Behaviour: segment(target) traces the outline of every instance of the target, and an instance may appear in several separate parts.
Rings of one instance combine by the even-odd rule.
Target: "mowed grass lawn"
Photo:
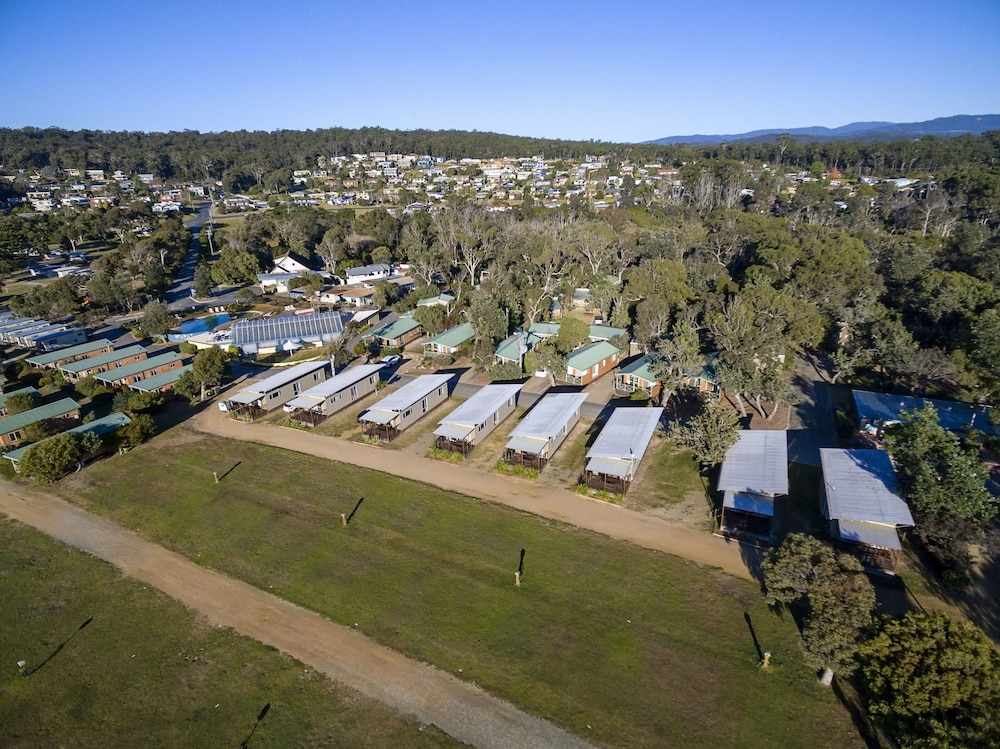
[[[845,710],[801,660],[797,631],[790,617],[770,613],[755,585],[670,557],[551,521],[388,475],[282,450],[203,435],[178,427],[133,451],[88,467],[59,485],[65,495],[201,563],[226,572],[350,626],[410,656],[442,668],[600,745],[637,747],[862,747]],[[763,648],[773,651],[772,668],[763,671],[743,613],[750,615]],[[520,548],[526,548],[524,586],[513,586]],[[352,524],[344,528],[339,517],[366,497]],[[211,471],[226,475],[215,484]]]
[[[108,565],[84,553],[73,551],[15,522],[0,519],[0,649],[5,657],[0,679],[0,745],[6,749],[56,747],[236,747],[247,737],[264,704],[272,705],[249,745],[256,747],[375,746],[393,749],[400,747],[455,747],[460,745],[438,731],[399,716],[387,708],[331,681],[295,660],[227,629],[209,627],[179,604],[137,582],[125,579]],[[19,676],[16,661],[23,659],[34,673],[26,677]]]

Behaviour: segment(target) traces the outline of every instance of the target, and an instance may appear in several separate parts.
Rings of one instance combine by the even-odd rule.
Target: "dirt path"
[[[583,749],[590,745],[568,733],[435,668],[409,659],[371,640],[355,630],[332,623],[322,617],[254,587],[199,566],[177,554],[143,540],[111,522],[47,494],[34,492],[0,481],[0,512],[114,565],[131,577],[146,582],[208,618],[214,625],[225,626],[281,650],[339,682],[427,724],[433,724],[451,736],[472,746],[502,749],[542,748]]]
[[[499,503],[520,510],[567,523],[647,548],[672,554],[706,566],[716,567],[731,575],[745,579],[753,579],[744,557],[747,552],[739,543],[728,541],[646,514],[625,509],[616,505],[583,497],[570,491],[503,476],[465,466],[436,461],[404,451],[384,449],[295,429],[264,423],[246,423],[229,418],[214,408],[209,408],[187,422],[190,427],[216,435],[270,445],[373,469],[427,483],[469,496]],[[750,556],[757,558],[755,550]]]

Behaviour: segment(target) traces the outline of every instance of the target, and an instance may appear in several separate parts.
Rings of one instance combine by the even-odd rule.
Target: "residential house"
[[[411,342],[421,337],[423,329],[419,322],[410,317],[401,317],[395,321],[381,326],[366,337],[374,341],[382,348],[402,349]]]
[[[79,421],[80,415],[79,405],[70,398],[64,398],[58,401],[40,406],[0,419],[0,447],[9,447],[18,445],[23,438],[23,430],[28,426],[42,421],[59,432]]]
[[[587,461],[584,474],[585,483],[590,488],[624,495],[634,480],[637,470],[662,417],[663,408],[619,407],[615,408],[586,456]]]
[[[586,393],[549,393],[539,400],[512,431],[505,448],[504,459],[508,463],[524,465],[540,470],[544,468],[579,420],[582,406],[586,399]]]
[[[381,263],[351,268],[346,271],[346,280],[348,284],[371,282],[386,280],[393,275],[392,267],[388,264]]]
[[[50,369],[57,369],[64,364],[112,352],[114,348],[112,342],[106,339],[100,339],[82,343],[77,345],[29,357],[25,360],[34,367]]]
[[[416,304],[417,307],[432,306],[442,306],[448,309],[456,300],[455,296],[447,292],[443,292],[435,296],[418,300]]]
[[[270,274],[304,274],[313,272],[309,266],[299,258],[289,253],[274,259],[272,268]]]
[[[378,402],[359,416],[363,433],[369,437],[376,437],[383,441],[390,441],[403,431],[447,399],[449,395],[449,385],[455,374],[434,374],[416,377]]]
[[[147,357],[147,351],[141,346],[136,345],[118,349],[114,349],[110,352],[69,362],[59,365],[58,369],[67,381],[75,383],[89,376],[98,374],[137,362]]]
[[[110,386],[125,388],[146,379],[160,375],[171,370],[180,369],[183,365],[183,359],[177,352],[169,351],[152,357],[146,358],[130,364],[114,368],[94,375],[95,379]]]
[[[464,323],[447,330],[428,340],[423,346],[425,355],[454,355],[458,353],[461,347],[475,336],[475,331],[472,323]]]
[[[651,368],[654,358],[649,355],[644,355],[622,366],[615,372],[613,388],[615,393],[620,394],[631,395],[637,392],[645,392],[651,400],[657,400],[662,392],[662,384]]]
[[[242,389],[219,403],[220,410],[227,411],[232,417],[250,421],[265,415],[283,406],[293,398],[327,379],[332,370],[330,360],[304,362],[287,368],[273,368],[268,376],[262,379],[252,382]]]
[[[294,397],[283,406],[283,410],[289,414],[292,420],[314,426],[351,404],[376,391],[383,367],[381,363],[351,366],[350,367]]]
[[[618,364],[620,357],[620,350],[613,344],[606,341],[599,341],[579,348],[570,353],[566,358],[567,369],[564,374],[557,375],[557,379],[584,386],[604,375]]]
[[[717,488],[723,495],[723,504],[720,516],[720,533],[725,536],[751,535],[762,540],[769,540],[773,532],[775,497],[788,495],[788,473],[787,432],[783,430],[742,430],[737,442],[728,450],[720,471]]]
[[[484,386],[441,421],[434,432],[436,447],[467,455],[516,409],[517,396],[523,386],[519,384],[492,384]]]
[[[891,573],[895,570],[901,548],[897,528],[914,526],[913,518],[906,501],[900,496],[900,486],[888,453],[880,450],[858,449],[820,448],[820,454],[823,477],[824,498],[823,513],[830,521],[832,537],[842,543],[857,555],[866,567]]]

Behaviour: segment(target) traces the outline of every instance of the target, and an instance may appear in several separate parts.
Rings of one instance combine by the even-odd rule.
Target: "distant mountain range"
[[[912,123],[872,122],[857,122],[835,128],[828,128],[819,126],[790,129],[772,129],[758,130],[739,134],[671,136],[645,142],[649,144],[666,145],[684,143],[695,145],[742,141],[771,141],[781,135],[787,135],[802,141],[848,140],[861,141],[900,140],[916,139],[929,135],[949,137],[965,134],[980,134],[985,131],[1000,130],[1000,114],[983,115],[959,115]]]

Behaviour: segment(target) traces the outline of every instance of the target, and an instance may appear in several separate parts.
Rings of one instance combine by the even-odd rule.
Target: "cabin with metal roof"
[[[441,421],[434,433],[436,439],[435,443],[438,448],[459,453],[466,456],[502,423],[516,409],[517,397],[524,384],[492,384],[484,386]]]
[[[928,403],[934,407],[938,415],[938,423],[943,429],[960,434],[966,433],[973,429],[980,431],[986,434],[997,433],[997,428],[990,423],[988,408],[971,404],[956,402],[858,390],[853,390],[853,397],[860,430],[880,437],[885,427],[903,422],[903,414],[922,409]]]
[[[631,395],[637,392],[645,392],[652,401],[658,399],[663,390],[662,384],[651,368],[655,358],[647,354],[637,358],[630,362],[621,366],[614,374],[613,389],[616,394]]]
[[[389,394],[359,416],[363,433],[367,436],[388,442],[449,398],[449,384],[456,374],[423,374],[412,379],[393,393]]]
[[[187,372],[193,370],[193,364],[186,364],[179,367],[170,369],[134,382],[129,385],[130,389],[141,393],[150,392],[162,394],[172,390],[177,381]]]
[[[62,431],[78,422],[80,418],[80,406],[70,398],[64,398],[57,401],[39,406],[29,410],[0,419],[0,446],[5,447],[15,446],[20,443],[23,438],[23,429],[28,426],[40,422],[44,422],[58,431]]]
[[[888,453],[880,450],[821,448],[820,455],[823,474],[824,500],[824,515],[831,521],[831,535],[852,550],[866,567],[888,572],[894,572],[901,548],[897,528],[914,526],[913,518],[906,502],[902,497],[899,483]]]
[[[510,363],[523,367],[523,358],[525,354],[539,344],[543,339],[535,334],[528,332],[522,332],[513,334],[499,343],[494,352],[494,361],[499,364]]]
[[[57,369],[63,364],[112,352],[114,348],[113,344],[108,339],[99,339],[50,352],[27,357],[26,361],[34,367],[50,369]]]
[[[776,497],[788,494],[788,473],[787,432],[783,430],[742,430],[736,443],[728,450],[720,470],[717,488],[723,495],[719,531],[722,536],[736,536],[740,534],[749,534],[761,540],[768,540],[772,537]]]
[[[403,349],[407,344],[421,337],[423,329],[419,322],[410,317],[401,317],[395,321],[384,325],[371,332],[366,337],[374,341],[382,348],[388,348]]]
[[[424,355],[453,355],[458,353],[461,346],[475,337],[475,330],[472,323],[468,322],[449,329],[433,337],[423,344]]]
[[[586,453],[587,462],[584,473],[584,480],[588,488],[607,491],[617,494],[624,494],[634,480],[636,472],[658,426],[663,412],[663,408],[619,407],[614,409],[591,448]]]
[[[101,373],[137,362],[147,358],[147,352],[145,347],[134,345],[119,349],[114,349],[109,352],[86,358],[76,360],[62,364],[58,368],[66,380],[72,383],[77,382],[89,376]]]
[[[34,387],[29,386],[6,392],[0,392],[0,418],[8,416],[7,401],[10,396],[20,394],[29,394],[36,402],[40,397],[39,393]]]
[[[380,363],[351,366],[330,378],[301,393],[283,405],[283,409],[293,421],[315,426],[349,405],[376,391],[384,365]]]
[[[332,370],[331,361],[323,360],[305,362],[289,367],[276,367],[269,370],[265,377],[251,382],[239,391],[219,402],[219,409],[229,413],[231,417],[250,421],[263,416],[283,406],[299,394],[327,380]]]
[[[93,434],[99,437],[103,437],[131,423],[130,417],[120,412],[116,412],[109,415],[74,427],[65,432],[79,436],[85,434]],[[2,457],[11,461],[16,472],[20,470],[20,461],[26,452],[36,445],[46,441],[52,437],[39,442],[12,450],[3,454]]]
[[[544,468],[580,419],[581,409],[587,397],[586,393],[549,393],[539,400],[515,428],[511,432],[505,448],[504,459],[507,463],[523,465],[540,470]]]
[[[168,351],[158,355],[146,358],[128,365],[117,367],[94,375],[95,379],[111,386],[124,388],[149,378],[155,377],[171,370],[180,369],[183,365],[183,359],[177,352]]]
[[[284,315],[268,318],[263,317],[238,321],[231,325],[231,343],[246,356],[260,356],[282,351],[292,351],[307,347],[320,347],[330,345],[340,338],[343,332],[343,321],[340,312],[328,312],[297,315]]]
[[[620,359],[620,350],[613,344],[606,341],[599,341],[581,347],[571,352],[566,358],[566,373],[556,374],[556,378],[572,384],[584,386],[597,379],[616,367]]]

